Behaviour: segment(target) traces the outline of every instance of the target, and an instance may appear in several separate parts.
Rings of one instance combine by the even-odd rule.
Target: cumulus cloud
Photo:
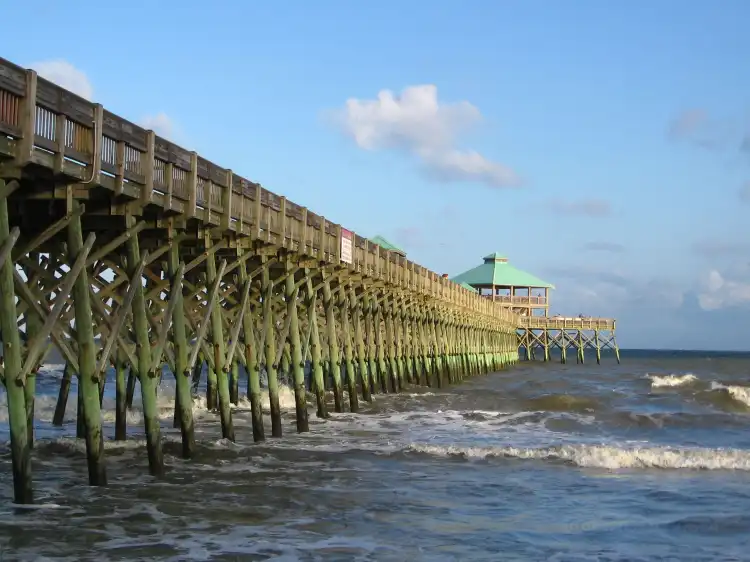
[[[625,247],[621,244],[612,242],[600,241],[592,241],[585,244],[583,248],[588,251],[595,251],[613,253],[623,253],[626,251]]]
[[[553,200],[548,203],[548,209],[557,214],[577,216],[596,217],[603,217],[611,215],[612,209],[609,202],[601,199],[584,199],[586,200],[574,201]]]
[[[710,270],[702,281],[702,286],[698,296],[699,306],[704,310],[714,310],[748,304],[750,304],[750,282],[747,282],[725,278],[718,270]]]
[[[154,115],[144,117],[140,120],[139,125],[148,130],[153,130],[158,135],[166,139],[171,139],[175,133],[175,125],[172,119],[164,113],[161,112]]]
[[[344,108],[334,113],[334,119],[359,147],[366,150],[400,149],[408,151],[417,158],[429,176],[442,181],[477,181],[492,187],[514,187],[520,185],[520,179],[513,170],[502,164],[492,161],[475,151],[456,148],[456,142],[459,136],[469,130],[481,120],[481,112],[469,102],[445,103],[439,101],[436,85],[418,85],[405,88],[399,96],[388,90],[379,91],[377,99],[348,99]]]
[[[40,76],[88,100],[93,100],[93,86],[85,73],[67,61],[59,59],[36,62],[29,66]]]
[[[623,271],[586,267],[564,266],[547,269],[547,276],[557,287],[555,300],[561,308],[561,312],[576,314],[580,313],[604,316],[614,315],[637,308],[652,311],[658,309],[677,309],[683,304],[686,293],[685,289],[666,279],[657,277],[642,279]]]
[[[93,102],[94,91],[93,86],[86,73],[76,67],[66,60],[60,59],[36,62],[29,67],[37,71],[38,75],[88,100]],[[147,129],[153,130],[160,136],[170,139],[177,135],[176,126],[173,120],[163,112],[141,118],[139,125]]]

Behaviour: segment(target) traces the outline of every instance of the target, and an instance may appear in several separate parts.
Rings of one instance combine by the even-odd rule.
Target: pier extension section
[[[520,316],[518,320],[518,340],[519,354],[529,360],[536,360],[536,351],[541,352],[541,358],[545,361],[550,361],[552,351],[559,351],[561,363],[566,363],[569,350],[576,353],[576,363],[584,363],[586,349],[594,351],[597,363],[601,362],[602,350],[611,349],[618,363],[620,362],[619,348],[616,341],[616,321],[611,318],[588,318],[574,317]]]
[[[101,409],[106,371],[115,369],[116,401],[115,440],[126,439],[126,411],[139,381],[150,474],[160,476],[164,468],[156,395],[161,376],[176,376],[175,426],[181,430],[183,457],[190,457],[194,449],[192,381],[206,365],[208,407],[218,410],[223,438],[234,440],[231,404],[237,402],[242,382],[252,404],[253,436],[259,442],[268,436],[261,410],[261,372],[265,373],[270,400],[271,436],[282,437],[278,380],[283,376],[294,382],[297,431],[308,430],[308,400],[314,403],[318,417],[326,417],[331,393],[335,411],[358,411],[358,399],[371,400],[372,393],[397,391],[409,385],[443,386],[469,375],[497,370],[518,360],[517,314],[268,190],[82,98],[4,59],[0,59],[0,328],[3,344],[2,381],[6,389],[10,426],[15,502],[33,502],[31,461],[36,373],[53,345],[66,361],[54,423],[61,424],[73,376],[78,378],[78,436],[85,439],[90,485],[107,484]],[[311,392],[306,388],[305,371],[311,371]]]

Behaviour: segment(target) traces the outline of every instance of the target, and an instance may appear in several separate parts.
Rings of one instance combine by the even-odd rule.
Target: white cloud
[[[85,73],[67,61],[60,59],[34,63],[30,67],[37,71],[38,75],[92,102],[94,92],[92,84]],[[165,113],[160,112],[153,115],[146,116],[139,121],[139,125],[147,129],[153,130],[161,137],[171,139],[177,135],[175,122]]]
[[[93,86],[85,73],[67,61],[59,59],[33,63],[30,67],[36,71],[38,75],[88,100],[93,100]]]
[[[175,135],[175,125],[172,119],[164,113],[161,112],[157,114],[143,117],[138,124],[148,130],[153,130],[158,135],[169,140]]]
[[[513,187],[520,183],[518,176],[506,166],[489,160],[476,151],[459,149],[455,145],[457,138],[482,119],[478,108],[466,101],[455,103],[441,103],[438,99],[436,85],[419,85],[405,88],[398,96],[389,90],[381,90],[376,99],[349,99],[342,110],[336,112],[336,119],[347,134],[352,137],[358,146],[366,150],[398,149],[407,150],[420,160],[429,175],[443,181],[459,181],[468,180],[479,181],[493,187]]]
[[[701,290],[698,295],[698,299],[700,307],[705,310],[715,310],[750,303],[750,283],[725,278],[718,270],[711,270],[703,280]]]

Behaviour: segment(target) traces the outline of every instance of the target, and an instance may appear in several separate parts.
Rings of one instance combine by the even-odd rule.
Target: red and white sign
[[[349,264],[353,264],[353,240],[354,236],[353,232],[347,230],[342,228],[341,231],[341,261]]]

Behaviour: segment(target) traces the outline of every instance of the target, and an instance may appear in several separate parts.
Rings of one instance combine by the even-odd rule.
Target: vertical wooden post
[[[230,399],[229,382],[229,373],[226,369],[225,355],[226,355],[222,318],[223,310],[218,298],[214,300],[210,316],[212,340],[214,351],[214,369],[216,374],[217,390],[222,430],[222,437],[231,441],[236,440],[233,425]],[[213,286],[217,277],[215,252],[209,250],[206,262],[206,277],[208,286]],[[210,249],[213,243],[210,239],[210,235],[206,234],[206,251]]]
[[[175,299],[171,328],[175,358],[175,401],[176,417],[179,421],[182,439],[182,458],[191,458],[195,448],[193,412],[192,408],[193,404],[190,383],[191,374],[188,363],[188,346],[182,287],[181,281],[176,287],[174,283],[180,264],[180,257],[179,242],[174,236],[174,231],[170,228],[171,245],[169,259],[169,275],[171,279],[174,295],[170,294],[170,299]]]
[[[566,356],[567,354],[568,341],[567,333],[565,329],[561,329],[559,334],[560,338],[561,356],[561,364],[565,364],[567,360]]]
[[[374,302],[377,295],[373,294],[365,293],[362,298],[365,313],[364,317],[365,325],[365,334],[368,365],[368,379],[367,384],[369,385],[371,394],[380,392],[380,387],[378,379],[378,369],[377,352],[375,343],[374,328]]]
[[[239,390],[240,368],[239,362],[234,358],[231,362],[230,383],[230,402],[235,405],[238,405],[239,401]],[[250,314],[247,311],[246,314]]]
[[[10,429],[14,495],[14,502],[18,504],[33,504],[30,445],[28,441],[26,406],[23,384],[18,379],[22,366],[22,349],[20,336],[17,324],[17,312],[15,300],[13,273],[15,266],[9,256],[0,269],[0,333],[2,333],[4,371]],[[10,237],[9,217],[6,198],[0,195],[0,247]],[[0,192],[5,188],[5,182],[0,178]]]
[[[94,339],[93,319],[90,298],[90,292],[87,268],[84,267],[76,279],[71,293],[75,314],[75,328],[78,347],[79,379],[79,392],[82,396],[83,411],[85,422],[85,429],[89,483],[94,486],[106,485],[107,481],[104,454],[101,413],[99,395],[99,377],[96,371],[96,345]],[[68,251],[70,262],[74,262],[83,248],[83,236],[80,215],[76,215],[68,225]],[[72,210],[76,209],[78,203],[74,201]]]
[[[344,412],[341,376],[341,365],[338,341],[336,332],[335,309],[335,303],[333,299],[329,281],[325,279],[323,285],[323,303],[326,316],[326,327],[331,374],[333,379],[333,388],[335,408],[335,412]]]
[[[115,354],[114,363],[115,361],[115,385],[116,389],[115,410],[115,441],[126,441],[127,423],[126,385],[126,363],[124,353],[118,348]],[[66,374],[70,366],[66,363]]]
[[[350,407],[351,412],[355,412],[359,411],[356,382],[357,378],[354,366],[354,357],[352,343],[352,334],[349,315],[350,311],[349,297],[346,285],[342,282],[339,291],[339,308],[341,320],[341,330],[344,346],[345,361]]]
[[[362,329],[361,313],[362,307],[362,301],[358,301],[354,285],[351,285],[349,298],[351,302],[354,327],[354,337],[357,347],[357,356],[362,388],[362,397],[367,403],[372,401],[370,381],[368,373],[368,367],[366,345]],[[365,299],[363,294],[362,299]]]
[[[309,427],[304,376],[304,360],[301,342],[298,313],[298,297],[299,291],[295,281],[294,271],[296,267],[287,262],[287,277],[285,283],[285,296],[287,303],[287,315],[289,315],[289,340],[295,397],[296,417],[296,424],[298,433],[309,431]]]
[[[389,295],[385,304],[386,308],[385,315],[385,327],[387,352],[389,371],[389,375],[388,380],[391,386],[392,392],[399,392],[398,370],[396,366],[393,319],[393,297]]]
[[[317,301],[317,295],[313,287],[311,278],[307,269],[305,269],[307,292],[307,316],[310,327],[311,340],[310,344],[311,364],[311,373],[316,394],[317,408],[317,417],[324,419],[328,417],[325,395],[324,378],[322,352],[318,324]]]
[[[27,376],[24,388],[25,396],[25,404],[27,416],[27,426],[29,447],[33,449],[34,441],[34,422],[35,402],[36,378],[40,364],[37,362]],[[26,334],[27,346],[31,343],[32,339],[37,335],[42,328],[43,324],[43,320],[36,312],[33,307],[29,306],[25,314]],[[39,264],[39,253],[33,252],[29,257],[35,264]],[[38,294],[44,294],[44,291],[39,291]]]
[[[257,347],[255,333],[255,321],[258,304],[257,300],[243,318],[243,327],[245,350],[245,359],[248,376],[248,394],[251,404],[251,412],[254,442],[265,441],[265,435],[262,411],[260,383],[259,355],[260,351]],[[246,260],[240,260],[239,277],[243,287],[252,282],[247,273]]]
[[[263,314],[263,321],[265,336],[265,366],[267,375],[270,409],[272,425],[272,437],[282,437],[281,413],[280,408],[278,383],[276,359],[276,327],[273,303],[273,285],[271,281],[269,267],[265,267],[262,274]]]
[[[146,302],[142,283],[136,282],[135,292],[132,303],[133,324],[136,336],[136,348],[138,360],[137,373],[140,384],[150,474],[157,477],[162,476],[164,471],[162,446],[156,398],[157,373],[150,370],[152,361],[148,319],[146,313]],[[126,241],[128,275],[132,279],[140,262],[139,235],[135,234]],[[128,215],[126,219],[126,229],[135,226],[136,221],[134,216]],[[131,365],[131,374],[135,367]]]
[[[52,424],[59,427],[63,425],[65,412],[66,410],[70,387],[73,375],[73,369],[69,362],[66,361],[64,369],[53,419]]]
[[[600,344],[599,331],[597,328],[594,332],[595,350],[596,355],[596,359],[598,366],[601,362],[601,353]]]

